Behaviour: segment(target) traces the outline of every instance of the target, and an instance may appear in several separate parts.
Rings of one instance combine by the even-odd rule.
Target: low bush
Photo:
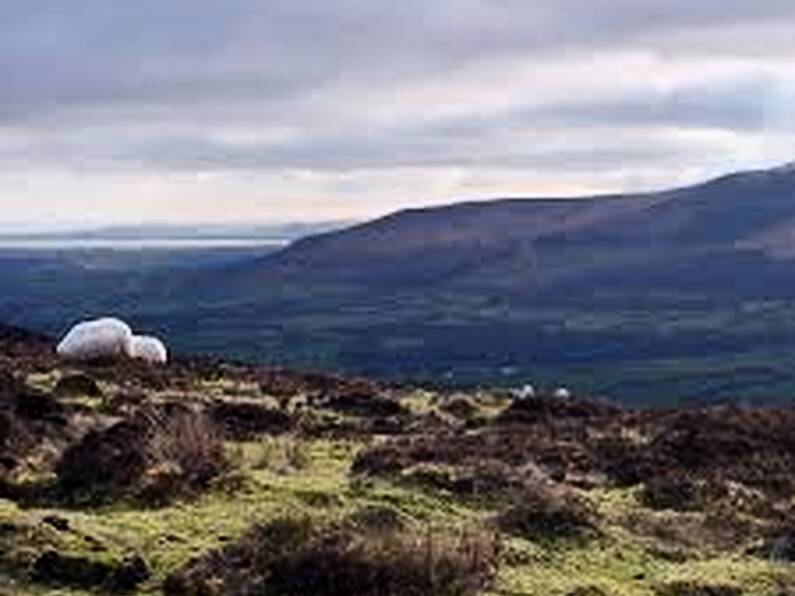
[[[68,375],[60,379],[56,384],[53,390],[54,394],[60,397],[80,397],[84,396],[93,397],[102,397],[102,391],[96,381],[91,377],[85,374],[78,373],[76,374]]]
[[[210,406],[209,413],[212,418],[224,432],[227,437],[236,440],[246,440],[265,434],[280,434],[290,430],[291,420],[290,416],[279,410],[253,402],[242,402],[220,401]]]
[[[403,470],[399,479],[405,483],[429,489],[447,491],[463,498],[500,498],[509,497],[523,491],[527,480],[526,475],[518,469],[495,460],[484,460],[456,466],[440,464],[419,464]]]
[[[317,525],[308,519],[285,519],[255,528],[237,544],[211,554],[167,579],[164,585],[165,593],[170,596],[267,594],[299,596],[338,596],[352,594],[359,596],[466,596],[475,594],[487,586],[494,576],[499,547],[494,535],[481,530],[457,533],[428,531],[419,532],[402,529],[382,529],[376,532],[355,530],[349,525]]]
[[[542,484],[527,487],[516,499],[513,503],[497,516],[497,525],[502,531],[531,540],[586,537],[596,532],[597,516],[596,511],[588,500],[569,489]]]
[[[741,588],[729,584],[709,583],[704,583],[693,581],[676,581],[659,586],[655,591],[656,596],[740,596],[744,593]]]
[[[708,484],[687,474],[670,472],[652,478],[646,481],[640,494],[641,503],[651,508],[659,510],[668,509],[679,511],[695,511],[703,509],[709,502],[720,497],[721,486]]]
[[[77,556],[60,554],[56,551],[49,550],[40,555],[33,563],[31,570],[31,576],[35,581],[50,585],[64,585],[80,588],[95,589],[101,587],[103,593],[125,593],[135,590],[138,585],[150,577],[149,567],[143,559],[137,556],[121,561],[103,561]]]
[[[137,497],[153,503],[160,503],[179,495],[187,494],[205,486],[225,468],[226,461],[220,434],[211,420],[201,413],[190,408],[174,404],[148,408],[104,430],[90,432],[82,440],[66,449],[56,467],[59,491],[67,499],[81,501],[100,501],[123,496]]]
[[[441,402],[440,409],[444,412],[451,415],[460,420],[465,421],[471,421],[480,414],[481,409],[474,399],[464,396],[455,396]]]

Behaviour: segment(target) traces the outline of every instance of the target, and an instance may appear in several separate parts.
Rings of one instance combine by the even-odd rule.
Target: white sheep
[[[127,355],[132,358],[141,360],[155,364],[165,364],[168,359],[168,352],[163,342],[156,337],[148,336],[136,336],[132,336],[128,344]]]
[[[128,347],[132,334],[131,328],[124,322],[115,318],[102,318],[95,320],[82,322],[72,327],[56,347],[57,354],[63,357],[75,360],[89,360],[99,358],[116,358],[124,356],[128,353]]]
[[[553,397],[560,399],[569,399],[572,395],[570,390],[564,387],[559,387],[553,392]]]
[[[521,387],[517,389],[514,389],[510,392],[514,399],[519,400],[526,400],[535,397],[536,393],[534,386],[529,384],[526,384]]]

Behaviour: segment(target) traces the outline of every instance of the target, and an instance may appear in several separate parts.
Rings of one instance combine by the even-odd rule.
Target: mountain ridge
[[[449,260],[451,265],[484,260],[518,249],[530,254],[542,243],[557,246],[597,245],[601,247],[632,244],[639,250],[647,250],[661,243],[719,247],[736,250],[774,249],[778,255],[789,254],[779,246],[788,238],[789,225],[795,230],[795,168],[791,164],[770,170],[759,170],[723,176],[692,186],[656,192],[559,199],[540,198],[534,199],[511,198],[488,201],[470,201],[443,206],[400,211],[357,226],[301,239],[262,260],[262,267],[295,277],[327,279],[364,279],[374,274],[381,279],[391,269],[417,265],[402,261],[415,258]],[[781,232],[780,218],[794,220]]]

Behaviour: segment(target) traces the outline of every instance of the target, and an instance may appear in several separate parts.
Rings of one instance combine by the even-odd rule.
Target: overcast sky
[[[369,217],[399,208],[473,198],[565,195],[674,186],[732,170],[773,165],[795,160],[795,2],[788,0],[263,0],[137,0],[133,2],[30,0],[0,3],[0,227],[148,222],[325,220]]]

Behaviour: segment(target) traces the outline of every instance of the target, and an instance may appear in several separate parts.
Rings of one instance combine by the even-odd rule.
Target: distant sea
[[[0,250],[93,250],[97,249],[106,250],[133,251],[153,249],[173,250],[246,248],[267,247],[277,248],[289,244],[290,240],[274,238],[269,239],[241,238],[128,238],[121,239],[115,238],[17,238],[0,236]]]

